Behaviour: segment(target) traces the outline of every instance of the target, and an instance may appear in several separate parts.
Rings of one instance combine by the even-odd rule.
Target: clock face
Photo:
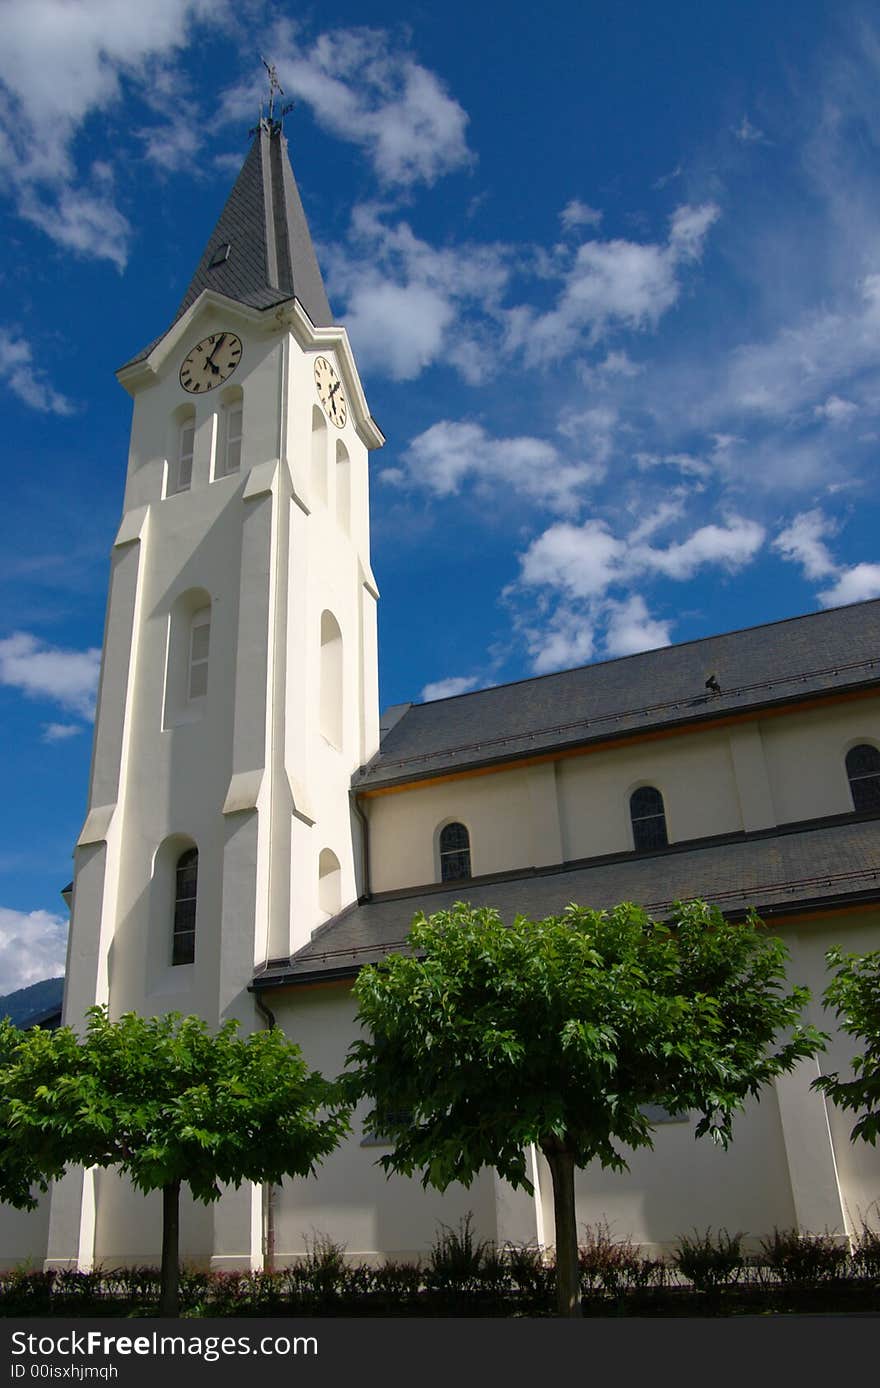
[[[341,428],[345,425],[347,416],[347,405],[342,383],[332,364],[325,357],[318,357],[313,365],[318,396],[328,416],[337,427]]]
[[[242,345],[238,336],[228,332],[218,332],[202,340],[188,353],[181,366],[179,376],[181,385],[188,393],[203,393],[223,384],[232,374],[241,359]]]

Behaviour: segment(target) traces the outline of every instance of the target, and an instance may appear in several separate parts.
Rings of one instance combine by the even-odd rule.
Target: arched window
[[[319,908],[329,916],[334,916],[341,908],[341,872],[339,860],[332,850],[326,848],[321,851],[319,858],[319,882],[318,886]]]
[[[465,825],[459,822],[452,822],[442,828],[439,838],[439,853],[441,881],[453,881],[471,878],[471,859],[469,833]]]
[[[861,744],[852,748],[846,755],[846,769],[853,801],[854,808],[857,812],[880,810],[880,750],[869,744]]]
[[[336,507],[338,524],[345,533],[350,533],[351,513],[351,468],[349,454],[341,440],[336,441]]]
[[[341,749],[343,737],[343,647],[342,636],[338,623],[331,612],[324,611],[321,618],[320,641],[320,730],[325,739],[337,749]]]
[[[208,677],[211,607],[205,607],[194,613],[191,621],[190,632],[187,697],[190,702],[206,697],[208,688]]]
[[[328,493],[327,476],[327,428],[324,413],[315,405],[312,414],[311,467],[311,489],[313,497],[326,505]]]
[[[181,854],[177,861],[175,875],[175,891],[172,940],[172,965],[190,964],[194,962],[197,895],[198,853],[197,848],[189,848]]]
[[[177,417],[176,456],[173,460],[171,482],[168,491],[181,492],[191,488],[195,432],[195,409],[190,407],[181,411]]]
[[[644,851],[666,847],[668,843],[663,797],[659,790],[650,786],[645,786],[635,789],[630,798],[630,811],[635,851]]]
[[[224,394],[220,422],[219,453],[217,475],[224,476],[235,474],[240,470],[243,432],[243,393],[240,387],[232,387]]]

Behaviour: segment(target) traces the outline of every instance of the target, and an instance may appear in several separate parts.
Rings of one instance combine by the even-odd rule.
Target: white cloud
[[[42,413],[53,413],[63,416],[70,415],[74,409],[72,402],[53,388],[47,381],[45,372],[35,365],[32,347],[25,339],[6,329],[0,328],[0,378],[18,399],[30,407]]]
[[[101,652],[96,648],[79,651],[52,646],[29,633],[18,632],[0,641],[0,683],[22,690],[27,696],[38,699],[47,699],[84,718],[93,718]]]
[[[386,185],[407,187],[417,183],[433,184],[439,177],[472,162],[465,135],[469,117],[459,103],[447,92],[441,80],[406,51],[395,51],[394,41],[385,30],[365,28],[341,28],[324,33],[306,50],[287,19],[277,23],[270,46],[285,96],[307,102],[319,124],[337,137],[364,147],[380,180]],[[254,111],[263,93],[262,83],[249,83],[225,94],[225,115],[236,118]]]
[[[623,656],[669,645],[671,622],[651,619],[644,597],[635,593],[624,602],[610,604],[605,643],[605,648],[609,656]]]
[[[421,697],[423,701],[428,702],[453,697],[469,692],[477,687],[480,682],[478,676],[470,677],[451,677],[426,684],[421,691]]]
[[[587,598],[600,595],[622,575],[626,553],[626,543],[612,536],[604,521],[591,519],[579,526],[566,522],[553,525],[531,543],[521,559],[520,583],[528,587],[548,587],[559,590],[573,598]]]
[[[735,409],[772,418],[787,418],[809,407],[812,415],[836,423],[847,417],[849,400],[828,394],[831,388],[866,369],[880,365],[880,274],[869,274],[834,309],[803,314],[794,326],[787,326],[766,342],[749,344],[734,350],[725,368],[724,383],[718,401],[708,403],[710,411]]]
[[[150,4],[121,4],[114,0],[30,0],[25,4],[6,4],[3,11],[3,41],[0,50],[0,162],[6,170],[19,213],[65,247],[84,255],[109,259],[121,268],[126,258],[130,229],[107,188],[85,187],[77,165],[75,142],[89,116],[112,109],[123,99],[125,82],[137,85],[148,98],[162,87],[162,72],[189,40],[194,24],[204,18],[221,24],[229,8],[224,0],[151,0]]]
[[[838,567],[825,543],[825,535],[836,533],[836,526],[819,509],[800,513],[774,538],[773,547],[787,560],[799,563],[808,579],[817,579],[837,574]]]
[[[843,571],[832,588],[819,593],[819,599],[824,607],[832,607],[880,597],[880,564],[870,563],[860,563]]]
[[[613,327],[637,330],[652,329],[677,300],[681,290],[679,272],[683,263],[699,259],[707,232],[721,212],[713,202],[699,206],[682,205],[672,214],[668,243],[641,243],[619,239],[586,241],[577,250],[555,308],[540,316],[524,305],[508,313],[509,346],[523,349],[530,360],[549,360],[564,354],[583,336],[593,344]]]
[[[423,487],[441,497],[457,494],[468,481],[480,487],[501,485],[532,498],[552,510],[564,511],[573,509],[582,490],[599,476],[607,445],[605,434],[608,423],[604,417],[592,420],[593,432],[586,426],[578,442],[579,457],[567,458],[553,442],[533,437],[494,438],[478,423],[441,420],[412,440],[404,456],[407,484]],[[382,476],[394,482],[400,479],[399,469],[390,469]]]
[[[436,248],[414,234],[407,221],[386,222],[386,209],[374,204],[361,204],[353,210],[348,246],[326,248],[330,291],[334,300],[346,302],[345,323],[362,366],[380,370],[397,380],[410,380],[439,359],[455,366],[470,383],[479,383],[495,368],[496,358],[489,342],[481,348],[479,315],[495,309],[509,276],[507,247],[462,243],[454,248]]]
[[[43,726],[42,742],[53,743],[67,740],[83,732],[82,724],[74,724],[51,722]]]
[[[590,617],[582,611],[563,606],[556,610],[545,625],[526,628],[526,637],[534,674],[543,674],[584,664],[592,658],[595,648],[595,631]]]
[[[560,214],[560,220],[564,229],[569,230],[584,226],[598,226],[603,216],[602,212],[577,199],[573,199],[565,206]]]
[[[4,995],[49,977],[56,977],[64,974],[68,923],[59,916],[43,910],[36,910],[28,913],[0,906],[0,995]]]
[[[638,546],[631,552],[628,562],[635,571],[652,570],[674,580],[687,580],[700,568],[709,564],[717,564],[730,570],[741,568],[752,560],[763,543],[765,533],[763,527],[756,522],[733,516],[722,526],[711,524],[698,528],[685,541],[671,544],[665,549]]]
[[[689,579],[701,567],[714,564],[734,571],[752,560],[763,542],[764,531],[760,524],[734,516],[723,526],[712,524],[697,528],[686,540],[659,549],[634,540],[632,535],[622,539],[613,536],[604,520],[590,519],[579,526],[566,522],[555,524],[531,543],[521,559],[520,584],[529,587],[545,586],[559,590],[568,596],[581,599],[601,596],[612,585],[626,583],[643,574],[660,575],[678,581]],[[633,534],[645,533],[641,526]]]
[[[814,414],[816,418],[824,419],[831,423],[842,424],[846,423],[859,413],[859,406],[853,402],[831,394],[824,403],[814,407]]]

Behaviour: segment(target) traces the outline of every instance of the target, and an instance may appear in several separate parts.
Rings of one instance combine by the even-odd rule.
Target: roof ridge
[[[880,597],[844,604],[831,608],[818,609],[770,621],[727,630],[643,650],[562,669],[503,682],[436,699],[410,703],[410,711],[429,708],[445,703],[467,699],[497,691],[560,677],[589,669],[598,669],[670,650],[678,651],[690,646],[799,622],[822,618],[831,614],[854,608],[880,604]]]

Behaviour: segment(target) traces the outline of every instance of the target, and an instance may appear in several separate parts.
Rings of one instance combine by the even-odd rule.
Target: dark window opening
[[[853,801],[854,808],[857,812],[880,810],[880,750],[868,744],[861,744],[851,749],[846,756],[846,769]]]
[[[636,789],[630,797],[630,811],[635,851],[647,851],[662,848],[668,846],[668,840],[663,799],[661,793],[656,788],[647,786]]]
[[[467,828],[461,823],[456,822],[447,825],[441,830],[439,842],[439,851],[441,874],[441,881],[445,882],[471,878],[471,861],[469,835]]]
[[[194,963],[198,864],[198,850],[193,848],[184,852],[178,860],[176,869],[172,948],[172,965],[178,965]]]

